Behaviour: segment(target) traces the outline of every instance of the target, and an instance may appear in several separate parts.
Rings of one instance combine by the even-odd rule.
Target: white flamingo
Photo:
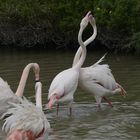
[[[11,102],[18,102],[18,98],[16,97],[22,97],[23,95],[24,90],[26,83],[29,73],[30,69],[32,68],[35,74],[35,81],[39,81],[39,75],[40,69],[38,64],[36,63],[29,63],[24,69],[22,75],[17,89],[15,93],[14,95],[14,93],[11,89],[7,82],[5,82],[0,76],[0,115],[1,115],[11,106],[7,103],[10,101]]]
[[[84,90],[89,92],[94,95],[95,99],[97,103],[98,107],[100,107],[100,105],[102,98],[106,101],[107,101],[110,106],[112,106],[112,103],[108,100],[106,96],[110,96],[119,93],[121,93],[122,96],[125,96],[126,92],[121,85],[118,84],[115,80],[114,76],[113,76],[109,67],[107,64],[104,64],[100,65],[99,63],[104,59],[105,55],[99,60],[99,61],[92,65],[88,67],[82,68],[80,70],[79,79],[79,83],[78,83],[80,87]],[[94,30],[94,34],[92,40],[88,39],[88,40],[84,42],[85,47],[86,46],[93,40],[94,40],[97,34],[97,29],[94,17],[90,17],[92,18],[90,21],[91,24]],[[73,66],[78,62],[82,54],[82,49],[83,48],[79,47],[73,61]]]
[[[11,109],[10,107],[6,113],[4,113],[3,117],[9,115],[9,117],[6,117],[4,124],[2,129],[7,133],[7,137],[6,140],[35,140],[39,138],[43,138],[47,139],[50,128],[50,125],[43,111],[42,110],[42,97],[41,99],[42,93],[42,86],[41,82],[36,82],[35,86],[36,96],[36,105],[35,105],[31,102],[30,102],[25,98],[23,98],[23,99],[19,97],[20,104],[13,103],[9,103],[12,105]]]
[[[80,28],[78,36],[78,40],[80,44],[82,47],[82,54],[79,60],[73,67],[63,71],[57,75],[56,76],[53,80],[51,84],[49,89],[48,100],[49,100],[48,104],[48,108],[51,109],[54,104],[57,103],[57,114],[58,116],[59,103],[62,102],[68,102],[69,104],[70,111],[70,115],[72,115],[72,108],[73,96],[78,84],[79,72],[82,65],[83,64],[86,57],[86,46],[85,48],[82,39],[82,35],[83,31],[86,27],[88,24],[89,18],[91,13],[89,11],[87,14],[82,20],[80,24]]]

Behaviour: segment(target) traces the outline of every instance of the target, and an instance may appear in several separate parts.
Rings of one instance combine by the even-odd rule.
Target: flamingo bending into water
[[[17,102],[15,103],[19,102],[17,97],[22,97],[23,95],[24,90],[26,83],[29,73],[30,69],[32,68],[35,74],[35,81],[39,81],[39,75],[40,69],[38,64],[36,63],[29,63],[24,69],[22,75],[17,89],[15,93],[14,95],[14,93],[11,89],[7,82],[5,82],[0,76],[0,115],[2,115],[10,106],[11,105],[7,103],[10,101],[11,102]]]
[[[92,65],[88,67],[82,68],[80,70],[79,79],[79,83],[78,83],[80,87],[84,90],[89,92],[94,95],[96,102],[98,107],[100,107],[100,105],[102,98],[106,101],[107,101],[110,106],[112,106],[112,104],[106,96],[110,96],[119,93],[121,93],[122,96],[125,96],[126,94],[126,92],[121,85],[116,82],[114,77],[108,65],[106,64],[104,64],[100,65],[99,63],[104,59],[105,55],[99,60],[99,61]],[[73,61],[73,65],[75,65],[79,60],[82,54],[82,49],[83,48],[79,47]],[[92,39],[94,40],[97,34],[97,29],[94,17],[91,17],[90,23],[92,26],[94,30],[93,38]],[[92,41],[89,39],[84,42],[85,47],[86,46]]]
[[[9,115],[11,116],[7,117],[6,118],[2,129],[5,130],[6,133],[8,133],[7,138],[6,140],[35,140],[39,138],[43,138],[47,139],[50,128],[50,125],[43,111],[42,110],[42,97],[41,99],[42,91],[42,86],[41,82],[36,82],[35,86],[36,96],[36,105],[35,105],[31,102],[30,102],[25,98],[23,98],[23,99],[19,97],[20,104],[12,103],[11,102],[12,107],[8,109],[9,110],[5,113],[4,113],[3,117]]]
[[[63,71],[57,75],[56,76],[53,80],[50,86],[48,96],[48,101],[49,99],[48,105],[47,105],[50,110],[54,104],[57,103],[57,114],[58,116],[59,103],[64,102],[68,102],[69,104],[70,111],[70,115],[72,115],[72,108],[73,96],[78,84],[79,73],[80,69],[83,64],[86,57],[86,48],[83,43],[82,38],[82,34],[84,30],[88,24],[88,23],[90,19],[91,12],[88,12],[87,14],[82,20],[80,24],[80,28],[78,36],[78,40],[80,44],[82,47],[82,54],[79,60],[75,65],[68,69]]]

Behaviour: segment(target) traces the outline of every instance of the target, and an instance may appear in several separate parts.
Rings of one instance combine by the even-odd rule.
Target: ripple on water
[[[118,102],[113,102],[114,107],[112,108],[108,107],[107,104],[103,104],[102,109],[97,111],[95,104],[91,103],[92,99],[90,95],[81,96],[86,94],[78,90],[75,99],[81,103],[74,103],[74,115],[71,119],[68,115],[68,108],[64,106],[60,106],[60,113],[58,118],[55,117],[55,108],[51,111],[45,111],[50,122],[53,130],[49,137],[49,140],[136,140],[140,139],[140,104],[140,98],[139,94],[140,88],[139,84],[140,82],[140,56],[128,55],[114,55],[108,54],[105,61],[102,63],[108,63],[116,79],[125,89],[128,92],[127,97],[125,100],[116,95],[110,98]],[[67,53],[58,51],[47,52],[43,50],[43,52],[18,52],[4,52],[0,51],[1,60],[1,65],[0,69],[1,75],[11,86],[14,92],[16,90],[20,77],[23,68],[29,62],[36,62],[40,64],[41,70],[41,80],[43,84],[43,93],[47,92],[50,84],[55,75],[66,68],[71,67],[71,63],[73,59],[75,52],[72,53],[68,52]],[[85,65],[88,66],[92,64],[98,60],[104,54],[92,52],[88,52],[86,60]],[[29,77],[25,91],[25,96],[28,97],[34,94],[34,87],[33,76]],[[43,103],[45,104],[47,101],[47,95],[43,94]],[[6,135],[1,131],[0,134],[0,140]],[[34,103],[34,96],[30,98]],[[1,122],[0,126],[2,126]]]
[[[103,104],[102,108],[101,110],[97,110],[95,105],[94,104],[84,103],[85,102],[78,104],[74,104],[74,115],[71,119],[66,112],[69,110],[64,106],[60,106],[60,112],[59,117],[55,117],[55,108],[52,112],[48,112],[52,126],[53,130],[53,133],[49,135],[49,140],[67,140],[65,139],[72,140],[74,139],[79,140],[111,140],[130,140],[128,139],[138,140],[140,137],[140,109],[139,111],[140,102],[132,103],[122,104],[118,102],[114,103],[113,102],[114,106],[113,108],[108,107],[107,104]]]

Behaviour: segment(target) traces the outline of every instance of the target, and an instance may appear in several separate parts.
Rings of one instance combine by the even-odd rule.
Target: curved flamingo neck
[[[82,36],[84,28],[80,28],[78,36],[78,41],[81,47],[82,53],[82,55],[79,60],[73,67],[78,68],[76,69],[80,69],[84,62],[86,57],[86,51],[87,53],[86,48],[82,40]]]
[[[35,81],[38,81],[39,79],[39,75],[40,69],[38,64],[36,63],[31,63],[27,65],[24,69],[22,73],[22,75],[17,89],[15,95],[19,96],[17,97],[22,97],[23,95],[23,94],[25,87],[28,76],[31,68],[33,69],[35,76]]]
[[[83,43],[85,47],[89,44],[96,38],[97,34],[97,28],[95,23],[93,23],[95,24],[91,23],[93,29],[93,33],[92,36]],[[78,62],[81,56],[82,51],[82,47],[80,46],[75,55],[73,62],[73,66]]]
[[[41,82],[37,82],[35,85],[35,89],[36,99],[36,106],[41,108],[42,110],[42,83]]]

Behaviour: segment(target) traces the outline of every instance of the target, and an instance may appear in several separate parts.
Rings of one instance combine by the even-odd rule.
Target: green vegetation
[[[140,51],[140,1],[138,0],[87,0],[89,1],[81,0],[70,0],[72,1],[64,0],[58,0],[60,1],[52,0],[0,0],[0,42],[1,46],[7,46],[12,45],[20,47],[32,47],[39,46],[50,47],[54,46],[61,47],[65,47],[72,46],[70,47],[78,46],[77,41],[77,35],[79,27],[79,23],[81,19],[87,12],[87,11],[91,10],[95,17],[98,29],[98,35],[96,41],[97,43],[110,49],[129,51]]]

